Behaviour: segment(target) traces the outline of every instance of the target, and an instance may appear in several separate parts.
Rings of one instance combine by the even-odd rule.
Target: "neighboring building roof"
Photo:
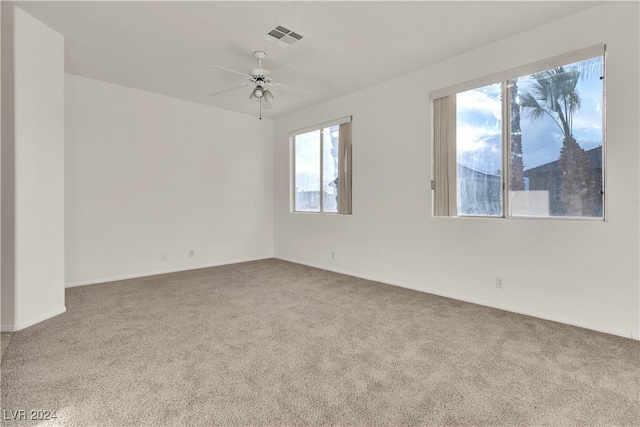
[[[457,169],[458,177],[467,177],[493,179],[499,179],[500,175],[490,173],[485,171],[478,170],[464,165],[458,164]]]
[[[555,159],[555,161],[538,166],[524,171],[524,176],[551,173],[556,172],[560,172],[559,161]],[[602,169],[602,146],[599,146],[590,150],[586,151],[586,155],[587,154],[591,163],[592,169]]]

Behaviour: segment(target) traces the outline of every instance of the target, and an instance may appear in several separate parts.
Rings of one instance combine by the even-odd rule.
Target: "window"
[[[290,133],[293,153],[293,166],[292,207],[294,212],[307,212],[351,214],[351,116],[341,119],[296,131]]]
[[[604,46],[601,45],[477,81],[433,93],[434,105],[434,214],[438,216],[543,217],[604,218],[603,168],[604,140]]]

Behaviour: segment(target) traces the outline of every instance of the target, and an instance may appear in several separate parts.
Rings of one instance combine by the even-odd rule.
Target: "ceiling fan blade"
[[[242,84],[234,86],[229,88],[214,92],[207,94],[210,96],[215,96],[228,92],[247,86],[248,86],[249,83],[242,83]]]
[[[303,89],[280,83],[274,83],[276,82],[272,83],[269,83],[276,89],[277,89],[281,87],[283,88],[290,89],[309,95],[314,95],[314,93]]]
[[[248,78],[252,78],[253,77],[247,74],[227,68],[221,66],[213,65],[215,66],[210,66],[210,68],[215,68],[223,70],[229,72],[241,75]]]

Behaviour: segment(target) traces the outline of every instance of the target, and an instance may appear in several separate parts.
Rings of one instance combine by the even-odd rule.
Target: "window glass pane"
[[[296,135],[294,148],[295,158],[295,211],[305,211],[320,212],[320,130],[316,130],[304,134]]]
[[[334,126],[323,129],[323,212],[338,212],[338,165],[339,143],[339,126]]]
[[[501,147],[502,122],[501,115],[501,87],[498,83],[460,93],[456,97],[457,204],[457,215],[469,215],[498,216],[502,215],[501,176],[502,172]]]
[[[511,132],[510,145],[510,198],[511,214],[515,216],[542,216],[603,217],[602,181],[603,137],[603,57],[597,57],[522,77],[510,81]]]

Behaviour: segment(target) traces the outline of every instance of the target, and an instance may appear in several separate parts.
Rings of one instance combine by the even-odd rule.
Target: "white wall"
[[[64,300],[64,50],[63,37],[19,9],[11,8],[2,15],[7,25],[9,48],[3,58],[3,88],[11,87],[3,98],[3,110],[7,116],[3,118],[3,187],[2,202],[3,206],[2,289],[3,297],[2,330],[19,330],[65,311]]]
[[[4,324],[2,314],[2,307],[3,303],[2,294],[2,282],[4,281],[2,278],[2,244],[3,240],[2,213],[2,208],[1,195],[0,198],[0,330],[2,330],[1,324]],[[2,117],[3,105],[6,101],[2,94],[2,87],[3,85],[2,80],[6,72],[2,71],[0,79],[0,130],[1,140],[4,140],[4,134],[2,134]],[[0,49],[3,53],[6,48],[2,44],[4,41],[3,29],[4,21],[2,15],[2,8],[0,4]],[[2,187],[2,150],[0,147],[0,190]],[[2,55],[0,52],[0,70],[2,70]]]
[[[640,334],[639,219],[639,82],[638,3],[612,2],[474,51],[402,77],[275,121],[274,172],[274,253],[277,257],[446,296],[546,318],[637,339]],[[431,91],[604,42],[607,46],[607,222],[560,220],[457,218],[433,218],[429,185],[431,172],[431,106],[428,96]],[[351,114],[353,118],[353,216],[289,213],[289,131]],[[504,290],[495,288],[495,275],[504,277]]]
[[[66,278],[68,286],[272,257],[273,253],[272,121],[236,113],[86,78],[67,74],[65,82],[65,114],[66,157],[65,161],[66,211]],[[189,257],[189,249],[195,251],[195,257]],[[167,260],[162,260],[162,253],[167,253]]]

